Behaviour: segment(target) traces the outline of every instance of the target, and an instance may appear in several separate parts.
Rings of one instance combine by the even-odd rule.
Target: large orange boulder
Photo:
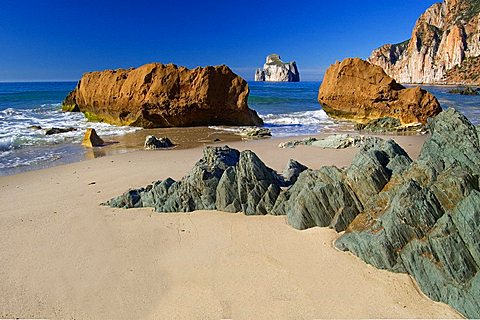
[[[402,124],[406,124],[419,122],[426,123],[428,117],[433,117],[442,111],[439,102],[433,95],[419,87],[406,88],[399,84],[385,73],[381,67],[376,66],[358,58],[349,58],[328,67],[318,93],[318,100],[327,114],[333,117],[351,120],[362,123],[366,123],[370,120],[386,117],[398,118]]]
[[[247,101],[249,90],[246,81],[234,73],[226,66],[220,66],[189,69],[171,64],[165,65],[157,63],[150,63],[134,69],[121,69],[87,73],[83,75],[77,86],[66,98],[63,104],[63,111],[82,111],[90,121],[101,121],[116,125],[140,126],[145,128],[194,126],[211,125],[261,125],[262,121],[258,116],[256,112],[248,108]]]

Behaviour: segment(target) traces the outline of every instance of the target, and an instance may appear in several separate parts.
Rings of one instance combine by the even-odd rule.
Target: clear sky
[[[102,0],[0,0],[0,81],[78,80],[84,72],[104,69],[134,67],[150,62],[173,63],[189,67],[225,64],[248,80],[253,79],[254,69],[263,65],[265,57],[271,53],[279,53],[284,61],[296,60],[303,80],[321,80],[324,71],[330,64],[347,57],[368,57],[372,50],[385,43],[397,43],[409,38],[416,19],[436,0],[405,0],[399,1],[381,0],[279,1],[177,0],[152,1],[142,0],[118,1]]]

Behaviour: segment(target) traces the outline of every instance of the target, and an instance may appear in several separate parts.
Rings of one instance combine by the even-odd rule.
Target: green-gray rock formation
[[[411,160],[402,148],[392,140],[387,141],[377,138],[370,138],[365,143],[347,170],[341,170],[335,167],[324,167],[318,170],[309,170],[302,172],[293,186],[279,196],[271,214],[287,216],[289,224],[298,229],[304,229],[316,226],[333,228],[338,231],[343,231],[362,210],[365,203],[382,189],[389,180],[393,171],[400,171],[410,164]]]
[[[392,177],[378,194],[370,197],[370,201],[348,227],[344,235],[336,241],[336,246],[341,249],[350,251],[367,262],[379,268],[400,272],[406,272],[413,276],[425,294],[434,300],[446,302],[468,317],[480,318],[480,265],[479,261],[480,247],[480,197],[479,186],[480,164],[480,144],[476,129],[464,116],[450,108],[439,115],[428,124],[432,134],[425,143],[418,159],[408,167],[392,171]]]
[[[124,194],[108,201],[106,205],[123,208],[154,207],[156,212],[189,212],[197,210],[220,210],[230,212],[242,211],[246,214],[252,215],[259,214],[266,214],[273,206],[279,193],[283,178],[279,177],[273,170],[269,168],[252,152],[247,150],[242,152],[226,147],[206,147],[203,152],[203,156],[186,176],[179,181],[175,181],[169,178],[162,181],[157,181],[144,188],[130,190]]]
[[[154,207],[157,212],[181,212],[205,209],[215,209],[230,212],[243,212],[249,215],[267,214],[286,215],[289,224],[299,230],[317,226],[333,228],[345,232],[335,243],[339,249],[351,252],[365,261],[379,268],[411,274],[425,294],[434,300],[447,303],[469,318],[480,318],[480,178],[480,137],[476,128],[462,115],[452,109],[443,112],[428,123],[431,135],[426,141],[417,160],[413,162],[402,148],[393,141],[374,138],[366,140],[348,168],[344,169],[329,166],[314,170],[310,169],[291,159],[282,176],[269,168],[251,151],[239,151],[225,147],[206,147],[202,158],[182,180],[176,182],[171,179],[156,182],[144,188],[132,190],[107,202],[109,206],[126,208],[141,207]]]

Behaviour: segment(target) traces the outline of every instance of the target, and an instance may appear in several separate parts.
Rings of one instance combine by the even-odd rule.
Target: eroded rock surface
[[[122,195],[107,202],[106,204],[115,207],[129,208],[136,207],[154,207],[157,212],[189,212],[197,210],[220,210],[230,212],[243,212],[250,215],[257,215],[266,214],[273,206],[279,193],[282,179],[273,170],[269,168],[251,151],[240,151],[226,147],[206,147],[203,152],[203,156],[186,176],[179,181],[169,179],[155,182],[145,188],[131,190]]]
[[[480,44],[478,40],[480,33],[480,6],[476,0],[445,0],[440,3],[435,3],[420,16],[415,25],[410,39],[398,44],[387,44],[373,51],[369,59],[370,62],[383,68],[389,76],[402,83],[446,83],[455,84],[459,83],[474,84],[480,84],[480,79],[478,72],[480,66],[478,58],[480,54]]]
[[[327,114],[333,117],[351,120],[362,123],[366,123],[370,120],[386,117],[398,118],[402,124],[419,123],[425,124],[428,118],[436,115],[442,111],[437,99],[431,94],[419,87],[411,88],[405,88],[390,77],[379,67],[358,58],[349,58],[328,67],[318,93],[318,100]]]
[[[247,102],[249,91],[246,81],[234,73],[226,66],[221,66],[189,69],[171,64],[165,65],[157,63],[150,63],[134,69],[119,69],[85,73],[73,91],[68,95],[63,103],[63,111],[82,111],[90,121],[101,121],[116,125],[127,125],[147,128],[164,127],[176,127],[210,125],[259,125],[263,123],[255,111],[248,108]]]
[[[478,258],[480,250],[480,233],[477,227],[480,223],[480,199],[479,186],[480,164],[480,147],[478,134],[474,126],[462,115],[452,109],[439,114],[429,125],[433,135],[425,142],[419,157],[412,165],[398,173],[393,172],[392,177],[378,194],[370,196],[371,200],[350,225],[343,236],[335,242],[339,249],[350,251],[369,263],[379,268],[408,273],[412,275],[426,294],[434,300],[448,303],[468,317],[480,318],[480,266]]]

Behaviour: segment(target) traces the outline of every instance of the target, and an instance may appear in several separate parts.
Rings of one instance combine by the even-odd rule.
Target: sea
[[[138,132],[142,128],[113,126],[109,124],[88,122],[81,113],[62,113],[61,103],[68,93],[76,87],[76,82],[38,82],[24,83],[0,83],[0,175],[8,175],[30,170],[48,167],[84,159],[87,151],[80,143],[86,128],[93,127],[101,137],[123,136]],[[354,131],[351,123],[332,119],[323,111],[317,101],[317,96],[320,82],[277,83],[249,82],[250,94],[248,102],[250,108],[256,110],[272,133],[273,137],[295,136],[344,131]],[[453,107],[465,114],[474,125],[480,125],[480,96],[464,96],[447,93],[452,87],[440,86],[425,86],[424,88],[434,94],[439,100],[443,108]],[[45,130],[52,127],[63,128],[73,127],[76,131],[52,135],[45,135]],[[214,130],[239,131],[240,127],[210,127]],[[117,152],[128,152],[120,148],[116,148]]]

